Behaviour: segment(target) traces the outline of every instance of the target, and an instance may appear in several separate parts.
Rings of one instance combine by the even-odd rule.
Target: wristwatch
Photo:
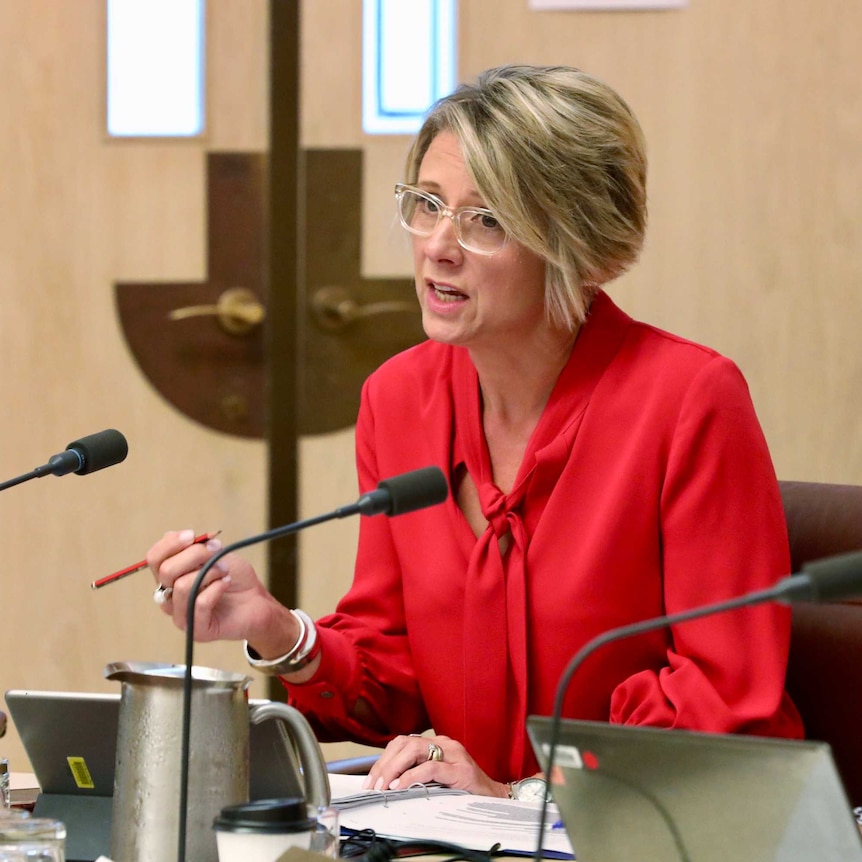
[[[547,783],[544,778],[535,777],[531,777],[510,783],[509,788],[509,798],[520,801],[540,801],[544,800],[548,792]]]

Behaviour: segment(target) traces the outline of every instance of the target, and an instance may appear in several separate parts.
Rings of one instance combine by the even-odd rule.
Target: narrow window
[[[107,126],[109,135],[123,137],[193,137],[203,133],[205,120],[204,102],[205,48],[205,0],[107,0]]]
[[[363,130],[370,134],[412,134],[419,129],[424,114],[437,99],[451,92],[455,84],[456,35],[455,30],[456,0],[364,0],[363,15]]]

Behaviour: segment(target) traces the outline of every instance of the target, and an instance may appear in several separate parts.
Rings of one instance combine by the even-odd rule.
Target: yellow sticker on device
[[[76,784],[79,789],[94,789],[95,786],[89,770],[83,757],[67,757],[67,762],[71,771]]]

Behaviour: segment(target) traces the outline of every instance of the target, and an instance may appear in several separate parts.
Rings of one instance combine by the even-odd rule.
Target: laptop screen
[[[11,690],[6,692],[6,701],[11,719],[17,730],[43,794],[53,794],[112,797],[120,701],[119,693],[107,694],[53,691]],[[285,732],[280,721],[272,720],[250,725],[250,799],[304,796],[296,762],[285,747]]]
[[[824,743],[674,731],[563,719],[551,777],[551,791],[580,862],[630,862],[635,859],[689,862],[725,862],[737,858],[749,862],[849,862],[862,859],[862,841],[828,746]],[[530,716],[527,730],[541,765],[546,766],[552,731],[551,718]]]

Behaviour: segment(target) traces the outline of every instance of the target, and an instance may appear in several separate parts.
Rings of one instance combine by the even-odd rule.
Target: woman
[[[196,602],[198,639],[243,638],[252,664],[285,680],[290,701],[307,715],[323,739],[346,738],[387,746],[366,784],[380,788],[431,780],[492,796],[512,794],[511,784],[537,770],[524,730],[527,714],[550,714],[557,682],[568,660],[584,643],[609,628],[719,600],[769,585],[789,570],[787,535],[774,470],[743,379],[734,364],[713,351],[634,321],[615,306],[601,287],[636,261],[646,224],[645,153],[641,130],[626,104],[605,84],[573,68],[513,66],[489,71],[433,107],[408,156],[406,183],[395,188],[401,222],[412,236],[416,288],[428,341],[386,362],[365,384],[356,432],[359,484],[363,493],[385,477],[430,464],[445,470],[453,493],[447,504],[390,519],[363,519],[353,585],[334,613],[317,623],[276,603],[244,560],[224,558]],[[795,737],[801,735],[800,719],[783,688],[789,638],[789,612],[765,605],[705,619],[610,646],[592,656],[573,678],[565,703],[565,716],[630,724]],[[187,532],[166,534],[147,557],[159,584],[174,590],[164,608],[182,628],[193,575],[218,545],[196,546]]]

